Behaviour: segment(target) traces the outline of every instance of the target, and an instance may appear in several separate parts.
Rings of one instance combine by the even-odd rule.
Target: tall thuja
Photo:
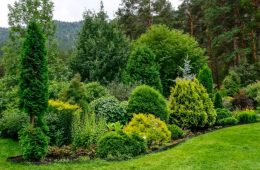
[[[40,160],[47,154],[48,144],[48,139],[45,134],[46,132],[46,127],[43,122],[43,117],[48,105],[48,74],[46,54],[45,43],[45,39],[43,35],[42,30],[36,22],[30,22],[27,31],[25,40],[23,46],[21,55],[20,82],[20,106],[23,111],[30,115],[30,126],[22,130],[20,134],[20,141],[23,151],[23,157],[28,160]]]
[[[23,110],[30,115],[30,123],[33,125],[37,124],[37,126],[42,126],[42,118],[45,111],[48,105],[48,74],[46,53],[45,44],[45,39],[41,30],[35,22],[31,22],[28,27],[27,34],[23,46],[21,58],[20,91],[20,105]]]
[[[208,66],[204,66],[199,72],[198,79],[200,82],[206,89],[209,95],[212,97],[213,87],[213,80],[212,73],[209,67]]]

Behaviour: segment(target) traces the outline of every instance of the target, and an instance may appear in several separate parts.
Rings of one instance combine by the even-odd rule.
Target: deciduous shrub
[[[214,96],[214,105],[216,109],[219,108],[223,108],[224,107],[223,104],[222,97],[220,93],[218,92],[216,92]]]
[[[171,112],[170,117],[170,123],[175,124],[181,127],[189,128],[194,129],[198,128],[202,128],[206,126],[210,126],[214,125],[216,118],[216,112],[214,108],[213,104],[208,95],[205,88],[199,83],[197,79],[191,80],[177,79],[175,87],[172,88],[171,93],[169,104]]]
[[[29,123],[28,116],[24,113],[20,111],[18,110],[20,109],[13,109],[9,108],[8,110],[5,110],[0,118],[0,136],[17,140],[18,138],[18,134],[21,129]]]
[[[156,56],[156,61],[160,66],[160,77],[162,82],[163,88],[163,94],[168,97],[170,92],[170,88],[173,84],[172,80],[176,78],[179,72],[179,68],[184,62],[185,56],[189,55],[188,56],[191,61],[192,68],[191,72],[197,74],[200,69],[205,65],[207,60],[205,56],[205,52],[204,49],[200,48],[199,45],[194,38],[187,34],[185,34],[181,31],[170,29],[163,25],[154,25],[145,33],[137,39],[134,43],[134,47],[145,46],[151,49]]]
[[[135,133],[139,135],[143,138],[147,140],[149,146],[156,145],[161,145],[170,141],[171,136],[171,132],[168,130],[167,126],[164,122],[159,119],[155,118],[155,116],[150,114],[146,115],[147,114],[135,114],[132,119],[124,128],[124,132],[125,132],[128,134],[133,134]]]
[[[238,121],[235,117],[226,117],[228,118],[224,118],[218,121],[218,125],[224,126],[235,125],[239,122]]]
[[[167,103],[163,96],[156,90],[146,85],[141,85],[134,89],[130,96],[128,104],[128,112],[131,113],[140,113],[153,114],[157,117],[167,122],[168,121],[169,113],[167,106]]]
[[[87,102],[89,103],[95,100],[104,96],[107,96],[109,94],[107,89],[104,87],[98,82],[92,82],[84,85],[86,98]]]
[[[44,133],[41,128],[36,127],[32,127],[30,124],[29,126],[21,130],[20,135],[19,133],[20,143],[22,147],[22,152],[24,159],[32,161],[39,161],[46,156],[46,155],[48,151],[48,138]]]
[[[128,117],[127,112],[120,104],[120,103],[115,97],[111,96],[106,96],[93,101],[93,102],[90,103],[90,109],[95,113],[97,117],[102,117],[106,119],[108,123],[109,122],[118,122],[118,121],[123,124],[124,124],[128,121]]]
[[[240,124],[241,123],[253,123],[257,121],[257,116],[255,111],[251,110],[248,110],[244,111],[236,112],[236,116]]]
[[[232,71],[230,71],[228,75],[225,78],[223,82],[224,87],[227,94],[227,95],[232,96],[234,96],[237,92],[238,94],[238,92],[240,88],[240,83],[241,81],[239,76],[236,72]]]
[[[130,158],[141,154],[145,152],[147,147],[145,140],[135,134],[133,135],[128,135],[121,131],[122,132],[110,132],[100,139],[97,146],[97,153],[100,158],[104,158],[116,160],[120,160]]]
[[[208,94],[212,94],[213,92],[213,81],[212,72],[208,66],[206,65],[199,71],[198,78],[198,79],[203,86],[204,86],[207,91]]]
[[[48,113],[45,114],[45,121],[47,124],[49,128],[49,130],[48,134],[50,138],[50,144],[53,145],[59,146],[71,144],[72,140],[72,135],[73,121],[78,120],[82,111],[80,107],[78,105],[74,105],[57,100],[49,100],[49,104]]]
[[[168,125],[168,128],[171,133],[171,138],[174,140],[182,137],[186,134],[185,133],[181,128],[176,125],[175,125],[171,124],[173,125]]]
[[[129,58],[127,64],[124,77],[126,83],[131,83],[140,82],[144,84],[148,85],[156,89],[161,92],[162,92],[162,87],[159,70],[159,65],[155,61],[156,56],[155,55],[149,48],[145,47],[139,47],[139,46],[134,49]]]
[[[94,115],[96,114],[88,114],[85,119],[84,123],[83,123],[79,121],[75,121],[73,127],[73,146],[76,148],[87,148],[85,149],[91,148],[91,147],[96,145],[98,141],[107,131],[107,126],[106,121],[105,119],[101,117],[98,118]]]
[[[239,93],[237,93],[234,97],[232,101],[232,105],[233,107],[241,110],[245,109],[252,108],[254,107],[253,102],[253,100],[248,97],[243,90],[240,90]]]

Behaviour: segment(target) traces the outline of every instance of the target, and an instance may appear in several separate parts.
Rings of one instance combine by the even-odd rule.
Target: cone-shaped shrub
[[[223,104],[222,97],[219,92],[216,92],[214,98],[214,105],[216,109],[219,108],[223,108]]]
[[[198,128],[202,128],[206,126],[210,126],[214,124],[216,119],[216,112],[214,108],[213,104],[207,93],[205,88],[201,85],[197,79],[192,80],[177,79],[175,87],[172,88],[170,97],[170,101],[169,105],[171,113],[170,114],[170,123],[175,124],[181,127],[189,128],[194,129]]]
[[[212,72],[208,66],[204,66],[199,72],[198,79],[200,82],[206,89],[208,93],[208,94],[212,94],[213,90],[213,81]]]

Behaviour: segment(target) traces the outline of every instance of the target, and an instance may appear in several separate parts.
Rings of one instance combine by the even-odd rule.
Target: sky
[[[72,22],[73,21],[79,21],[83,19],[82,15],[84,11],[88,9],[97,11],[100,7],[100,0],[51,0],[53,1],[55,6],[54,13],[54,19],[57,20]],[[13,4],[13,3],[18,0],[0,0],[0,27],[8,27],[8,16],[7,18],[8,13],[8,9],[7,5],[9,4]],[[110,18],[113,18],[121,2],[121,0],[103,0],[105,8]],[[180,3],[180,0],[170,0],[172,3],[173,7],[177,8]]]

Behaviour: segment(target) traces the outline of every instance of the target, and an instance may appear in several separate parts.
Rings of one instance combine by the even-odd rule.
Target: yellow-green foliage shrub
[[[64,102],[57,100],[49,100],[48,104],[49,104],[48,112],[45,116],[45,120],[49,128],[50,145],[54,145],[61,146],[66,144],[70,144],[72,141],[72,131],[73,121],[78,120],[79,120],[80,114],[82,110],[78,105],[74,105]]]
[[[195,129],[214,125],[216,118],[216,112],[214,108],[213,103],[209,97],[207,93],[205,88],[196,79],[192,80],[177,79],[176,84],[174,88],[172,88],[170,97],[169,106],[171,111],[170,118],[170,123],[175,124],[181,127]]]
[[[132,119],[124,128],[124,132],[125,132],[128,134],[135,134],[135,133],[144,138],[147,142],[149,146],[154,145],[161,145],[170,141],[171,136],[171,132],[168,129],[166,123],[157,118],[153,115],[149,114],[134,114],[133,118]]]

